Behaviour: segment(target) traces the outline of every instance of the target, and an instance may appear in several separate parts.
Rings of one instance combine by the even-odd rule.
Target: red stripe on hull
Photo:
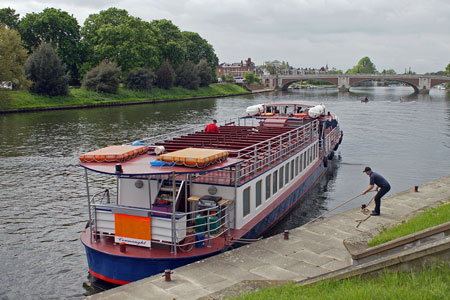
[[[102,280],[108,282],[119,285],[124,285],[130,283],[129,281],[125,281],[113,279],[107,277],[95,272],[90,269],[89,270],[90,274],[97,278]]]

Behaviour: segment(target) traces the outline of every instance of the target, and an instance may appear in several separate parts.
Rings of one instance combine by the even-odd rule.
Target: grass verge
[[[382,230],[379,235],[378,235],[368,242],[368,246],[371,247],[376,246],[395,239],[420,231],[434,226],[442,224],[450,220],[450,203],[446,203],[434,208],[424,211],[424,212],[397,226]]]
[[[302,300],[311,299],[343,299],[347,300],[358,299],[408,299],[412,300],[417,299],[447,299],[450,294],[450,267],[448,264],[434,265],[421,271],[413,271],[401,273],[386,271],[380,274],[362,277],[357,277],[341,280],[325,280],[316,284],[307,286],[300,286],[292,284],[277,287],[265,288],[253,293],[244,295],[233,299],[246,300],[273,299],[298,299]]]
[[[122,103],[142,101],[172,100],[196,97],[210,97],[249,93],[248,91],[241,87],[233,84],[212,84],[207,87],[202,87],[196,90],[190,90],[179,87],[175,87],[168,90],[155,88],[148,92],[135,91],[123,88],[120,88],[118,94],[112,94],[100,93],[89,91],[84,88],[71,88],[67,96],[60,96],[52,97],[33,94],[26,91],[0,91],[0,110],[24,109],[75,106],[95,105],[113,103]]]

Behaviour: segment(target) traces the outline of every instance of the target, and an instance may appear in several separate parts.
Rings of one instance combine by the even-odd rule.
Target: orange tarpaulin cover
[[[80,161],[85,162],[122,162],[131,159],[148,151],[148,146],[142,145],[138,146],[124,145],[119,145],[115,146],[109,146],[104,148],[89,152],[80,156]]]
[[[202,168],[207,166],[221,161],[227,159],[228,155],[228,152],[224,150],[207,149],[199,148],[188,148],[172,152],[158,156],[158,159],[170,163],[174,163],[178,165],[183,165],[193,167],[200,167]]]
[[[115,235],[117,236],[135,239],[150,241],[151,239],[151,228],[150,217],[144,217],[128,215],[120,214],[115,214]]]

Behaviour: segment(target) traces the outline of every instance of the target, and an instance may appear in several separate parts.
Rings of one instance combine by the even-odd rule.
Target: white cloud
[[[267,60],[287,60],[292,66],[319,67],[326,64],[344,71],[356,64],[361,57],[369,56],[379,70],[394,68],[398,73],[409,67],[419,73],[443,70],[450,60],[450,35],[447,30],[450,26],[450,1],[444,0],[414,1],[398,0],[394,1],[380,0],[231,0],[152,0],[144,1],[128,0],[122,1],[88,0],[49,0],[42,2],[23,0],[19,2],[0,0],[3,7],[12,7],[23,16],[30,12],[40,12],[46,7],[59,8],[75,16],[81,25],[89,15],[111,7],[125,9],[132,15],[147,21],[164,18],[170,20],[182,30],[197,32],[213,45],[221,62],[233,62],[250,57],[259,64]]]

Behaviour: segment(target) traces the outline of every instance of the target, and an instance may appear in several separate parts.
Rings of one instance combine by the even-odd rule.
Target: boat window
[[[291,163],[291,172],[290,179],[291,181],[294,177],[294,160],[292,160]]]
[[[278,176],[278,171],[274,171],[273,176],[273,194],[275,194],[277,192],[278,184],[277,180]]]
[[[295,176],[297,176],[299,172],[299,159],[298,155],[295,159]]]
[[[243,195],[243,215],[244,217],[250,213],[250,187],[249,187],[245,189],[244,188]]]
[[[280,169],[279,176],[279,189],[281,189],[283,187],[284,183],[284,167],[283,165]]]
[[[299,172],[302,172],[304,164],[303,161],[303,152],[300,156],[299,165]]]
[[[256,191],[255,189],[256,201],[255,206],[257,207],[261,205],[262,199],[262,180],[259,180],[256,184]]]
[[[307,152],[303,153],[303,159],[304,157],[303,161],[304,163],[303,164],[303,168],[306,168],[307,166],[307,153],[305,153]]]
[[[289,164],[288,162],[285,166],[285,183],[286,185],[289,181]]]
[[[266,176],[265,183],[266,196],[266,200],[268,200],[270,198],[271,194],[271,174],[270,174]]]

